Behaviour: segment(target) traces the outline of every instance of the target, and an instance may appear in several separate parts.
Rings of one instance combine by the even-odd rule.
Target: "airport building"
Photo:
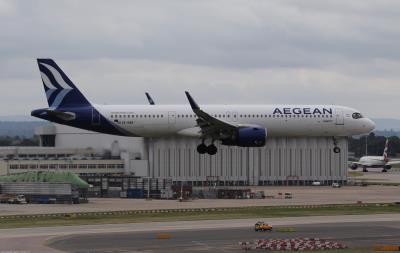
[[[329,184],[333,182],[345,183],[347,179],[347,167],[348,151],[347,138],[337,138],[338,144],[342,153],[336,154],[332,151],[333,147],[332,139],[328,137],[303,137],[299,138],[277,137],[268,137],[265,147],[259,148],[244,148],[218,145],[218,153],[214,156],[198,154],[196,150],[199,140],[194,138],[183,137],[153,138],[137,138],[106,135],[55,124],[36,128],[35,133],[40,139],[41,147],[27,148],[18,148],[14,147],[0,149],[0,174],[8,174],[36,170],[67,170],[83,175],[107,174],[114,175],[124,175],[161,180],[168,180],[193,186],[206,186],[211,184],[222,186],[253,185],[310,185],[314,180]]]

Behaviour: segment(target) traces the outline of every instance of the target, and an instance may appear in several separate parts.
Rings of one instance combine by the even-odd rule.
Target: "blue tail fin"
[[[53,109],[64,108],[79,107],[90,106],[90,103],[77,88],[73,83],[52,59],[37,59],[40,72],[46,95],[49,107]]]

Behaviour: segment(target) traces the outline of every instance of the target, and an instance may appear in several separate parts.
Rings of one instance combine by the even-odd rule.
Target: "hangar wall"
[[[218,145],[218,152],[216,156],[200,155],[195,151],[199,140],[190,138],[175,137],[171,138],[147,139],[149,156],[149,176],[162,179],[170,179],[197,186],[207,185],[211,182],[221,185],[308,185],[315,181],[321,181],[322,183],[343,182],[347,180],[347,167],[348,147],[346,138],[338,138],[338,145],[341,149],[341,153],[336,154],[332,151],[333,147],[332,139],[328,137],[317,137],[295,138],[282,137],[268,138],[265,148],[248,148],[230,147]]]

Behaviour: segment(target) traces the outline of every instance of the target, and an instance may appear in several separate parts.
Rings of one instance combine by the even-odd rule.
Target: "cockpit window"
[[[359,119],[364,117],[359,113],[353,113],[352,116],[353,119]]]

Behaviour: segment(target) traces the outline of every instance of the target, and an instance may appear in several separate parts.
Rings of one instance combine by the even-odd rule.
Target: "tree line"
[[[371,133],[367,136],[363,136],[359,138],[349,138],[349,151],[354,153],[356,157],[360,157],[366,155],[366,145],[367,147],[368,155],[374,155],[378,156],[383,155],[386,140],[386,136],[377,136],[373,133]],[[393,137],[389,137],[388,152],[388,157],[394,157],[400,153],[400,138],[396,136],[391,136]]]
[[[34,137],[29,138],[25,137],[15,136],[0,136],[0,146],[39,146],[38,138]]]

